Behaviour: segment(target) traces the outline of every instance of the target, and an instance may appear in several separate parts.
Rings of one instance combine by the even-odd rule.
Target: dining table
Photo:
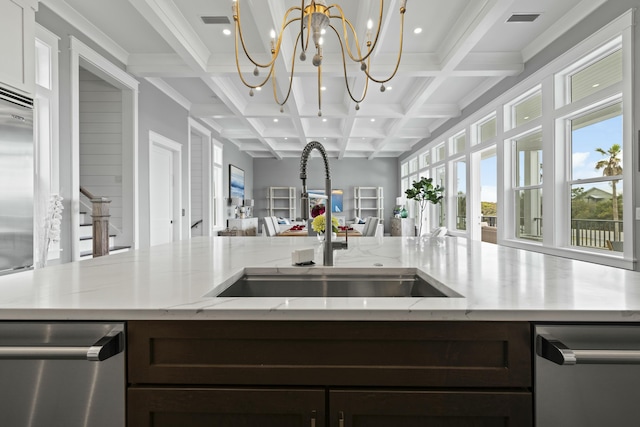
[[[308,232],[306,227],[300,228],[294,227],[287,230],[281,232],[277,234],[277,236],[284,237],[305,237],[309,236]],[[357,230],[353,229],[341,229],[336,233],[338,237],[346,237],[347,231],[349,237],[361,237],[362,233]]]

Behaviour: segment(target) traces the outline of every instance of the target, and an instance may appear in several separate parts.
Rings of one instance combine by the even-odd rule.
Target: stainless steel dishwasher
[[[125,386],[124,323],[87,323],[63,322],[58,323],[22,322],[0,322],[0,426],[49,427],[125,427]]]
[[[638,391],[640,387],[640,325],[602,325],[539,325],[535,327],[536,346],[535,369],[535,418],[537,427],[569,427],[640,426],[640,401]]]

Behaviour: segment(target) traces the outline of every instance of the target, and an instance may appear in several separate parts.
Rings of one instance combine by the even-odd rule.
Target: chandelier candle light
[[[295,58],[299,43],[301,51],[299,57],[301,61],[305,61],[310,38],[315,46],[315,52],[312,62],[318,69],[318,116],[322,116],[322,77],[323,37],[328,29],[333,30],[339,41],[341,50],[345,84],[349,96],[356,104],[354,109],[359,110],[359,104],[366,98],[369,80],[381,84],[380,91],[385,92],[385,84],[395,76],[401,60],[403,42],[404,16],[406,9],[406,0],[400,1],[400,33],[398,57],[394,70],[387,79],[375,79],[370,73],[370,59],[377,45],[380,34],[385,0],[380,0],[380,12],[375,37],[372,38],[373,23],[370,19],[367,24],[366,41],[366,54],[362,54],[359,41],[354,26],[344,15],[340,5],[334,4],[327,6],[325,0],[312,0],[305,5],[310,0],[301,0],[301,6],[288,9],[283,19],[281,30],[278,35],[273,29],[271,33],[271,60],[266,63],[259,63],[248,53],[242,33],[240,6],[240,0],[234,0],[232,6],[235,29],[235,52],[237,69],[241,80],[250,90],[249,95],[254,96],[254,89],[261,88],[271,79],[274,99],[280,106],[280,112],[284,112],[284,106],[290,97],[295,67]],[[292,58],[288,89],[283,100],[279,99],[277,92],[275,66],[276,60],[281,51],[281,46],[284,30],[291,24],[300,20],[300,29],[296,36]],[[353,62],[358,63],[366,78],[362,94],[358,99],[353,94],[347,78],[347,65],[345,52]],[[239,41],[248,60],[255,66],[253,74],[259,77],[261,68],[269,70],[267,76],[256,84],[249,83],[241,73],[238,55],[239,49]],[[331,19],[340,20],[343,36],[331,23]],[[349,39],[350,33],[353,37],[356,54],[352,52]],[[289,16],[297,12],[300,16]]]

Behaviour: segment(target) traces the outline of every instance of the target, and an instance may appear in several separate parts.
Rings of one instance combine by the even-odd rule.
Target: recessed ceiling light
[[[262,89],[262,87],[256,87],[257,92],[258,91],[261,91]]]
[[[415,33],[413,34],[420,34],[422,32],[422,28],[418,27],[416,28],[415,28],[413,32]]]
[[[325,91],[326,89],[325,85],[324,87],[323,85],[321,88],[322,91]]]
[[[226,28],[224,29],[223,30],[223,34],[227,36],[231,35],[231,30],[227,28]]]
[[[328,120],[325,118],[323,118],[322,121],[325,122]]]
[[[276,123],[279,121],[277,120],[279,119],[275,118],[274,117],[273,122],[277,122]]]
[[[213,118],[216,119],[221,119],[224,117],[221,115],[214,115]]]
[[[371,122],[375,122],[375,118],[371,118],[370,120]]]
[[[601,85],[598,83],[596,83],[591,86],[594,88],[598,87]]]
[[[528,120],[529,118],[529,116],[525,116],[524,119],[524,120]]]
[[[288,137],[283,138],[286,140],[288,140]]]
[[[388,92],[389,91],[393,89],[393,87],[391,86],[389,86],[385,88]]]

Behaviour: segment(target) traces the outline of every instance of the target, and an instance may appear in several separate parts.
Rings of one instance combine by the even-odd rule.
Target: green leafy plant
[[[422,235],[421,234],[423,214],[428,202],[433,204],[437,204],[441,202],[443,198],[444,187],[440,186],[441,185],[434,186],[432,178],[421,177],[420,181],[413,181],[411,188],[405,190],[406,199],[418,201],[420,209],[419,227],[418,236]]]

